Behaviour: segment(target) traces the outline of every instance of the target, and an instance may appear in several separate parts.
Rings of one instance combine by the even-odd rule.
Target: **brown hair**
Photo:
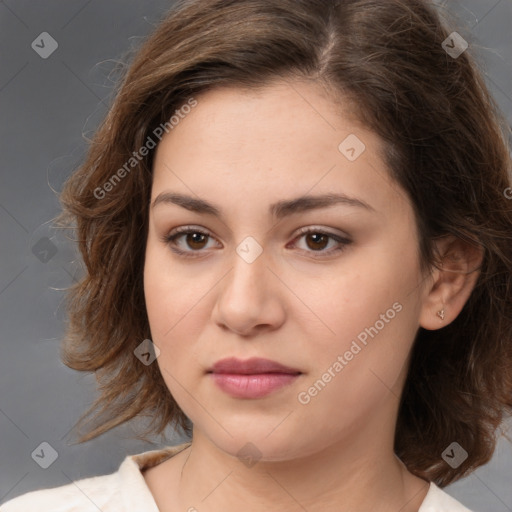
[[[101,394],[80,421],[95,412],[96,425],[78,441],[85,442],[137,416],[148,415],[153,421],[145,434],[162,432],[170,423],[190,434],[190,422],[169,393],[157,365],[143,365],[132,353],[143,340],[151,337],[143,293],[143,270],[154,151],[131,163],[121,182],[107,188],[103,185],[144,145],[157,127],[167,123],[175,110],[200,93],[219,86],[258,88],[278,78],[310,78],[329,87],[335,97],[349,98],[356,107],[358,119],[384,140],[386,163],[393,178],[406,191],[414,209],[420,240],[419,250],[423,270],[437,264],[434,239],[449,234],[485,249],[477,284],[459,316],[443,329],[429,331],[420,327],[412,349],[409,372],[402,395],[396,429],[395,451],[411,472],[443,487],[490,460],[496,444],[495,432],[512,407],[512,203],[506,191],[510,191],[510,157],[505,122],[468,50],[454,59],[441,45],[450,33],[433,3],[423,0],[249,0],[190,0],[177,3],[140,49],[120,80],[113,105],[93,139],[85,163],[67,180],[61,194],[63,212],[57,219],[62,227],[76,223],[77,242],[85,265],[85,275],[68,292],[69,325],[62,346],[62,361],[74,370],[96,372]],[[443,461],[440,454],[455,440],[470,454],[456,470]]]

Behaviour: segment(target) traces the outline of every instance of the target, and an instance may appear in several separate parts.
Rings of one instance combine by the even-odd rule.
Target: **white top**
[[[128,456],[122,462],[117,472],[106,475],[89,477],[58,487],[31,491],[14,498],[0,506],[0,512],[99,512],[160,512],[142,474],[142,470],[156,465],[171,457],[189,446],[190,442]],[[472,512],[431,482],[429,490],[418,512]]]

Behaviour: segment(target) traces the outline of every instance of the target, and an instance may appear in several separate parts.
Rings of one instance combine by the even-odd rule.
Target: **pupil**
[[[312,247],[313,248],[318,248],[318,244],[319,242],[321,245],[321,239],[325,239],[323,240],[325,243],[326,236],[322,234],[316,233],[309,235],[312,238],[318,240],[313,240],[313,244],[317,244],[316,246]],[[323,248],[325,246],[323,245],[319,248]]]
[[[192,245],[197,243],[199,244],[202,242],[204,242],[204,240],[200,240],[201,238],[205,238],[205,235],[204,235],[200,233],[194,233],[187,235],[192,238],[192,243],[188,245]]]

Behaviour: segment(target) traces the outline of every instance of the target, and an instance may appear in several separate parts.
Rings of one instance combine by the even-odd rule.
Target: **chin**
[[[209,437],[210,441],[219,449],[228,454],[238,459],[248,467],[252,467],[257,461],[284,461],[296,458],[304,454],[302,447],[298,446],[296,440],[296,436],[287,434],[284,430],[278,436],[275,431],[270,435],[271,429],[261,429],[253,428],[249,433],[247,429],[238,433],[228,428],[228,431],[232,434],[232,438],[224,432],[225,435]]]

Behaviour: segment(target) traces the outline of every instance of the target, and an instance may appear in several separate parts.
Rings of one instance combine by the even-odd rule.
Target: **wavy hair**
[[[134,348],[151,336],[143,293],[143,272],[154,151],[138,152],[180,107],[209,89],[226,86],[255,89],[278,79],[313,79],[330,88],[333,100],[348,99],[363,124],[382,138],[388,172],[407,194],[413,207],[420,240],[418,251],[423,270],[437,264],[434,240],[448,234],[484,249],[478,282],[457,319],[437,331],[420,328],[415,338],[397,420],[394,450],[411,473],[444,487],[490,460],[496,446],[498,426],[512,413],[512,207],[510,129],[486,86],[482,70],[468,49],[457,57],[447,54],[445,40],[455,46],[440,7],[427,0],[183,0],[174,5],[123,68],[109,113],[96,131],[82,165],[69,176],[60,194],[62,209],[56,224],[73,230],[84,264],[84,274],[66,293],[68,320],[60,351],[63,364],[78,371],[95,372],[100,392],[92,407],[79,419],[79,426],[89,417],[90,428],[78,441],[85,442],[137,416],[148,416],[152,421],[145,435],[161,433],[170,424],[191,435],[191,423],[171,395],[156,364],[144,365],[134,355]],[[470,454],[456,470],[442,460],[442,451],[455,439]]]

